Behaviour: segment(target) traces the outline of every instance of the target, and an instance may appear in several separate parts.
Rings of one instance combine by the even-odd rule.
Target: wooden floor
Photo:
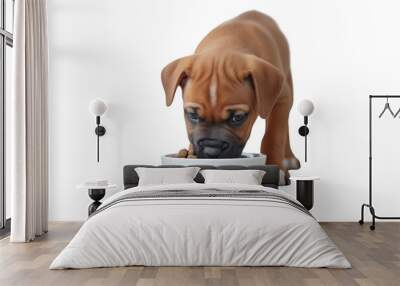
[[[352,264],[353,268],[348,270],[332,269],[311,269],[280,267],[133,267],[90,269],[84,270],[48,270],[48,266],[54,258],[63,248],[80,227],[80,223],[52,223],[48,234],[37,241],[27,244],[10,244],[7,238],[0,241],[0,286],[35,285],[71,286],[80,285],[138,285],[142,286],[163,285],[171,286],[188,285],[225,285],[229,286],[240,285],[344,285],[381,285],[385,286],[400,285],[400,223],[381,223],[377,224],[377,229],[373,232],[368,229],[368,225],[361,226],[356,223],[322,223],[323,227],[344,253]]]

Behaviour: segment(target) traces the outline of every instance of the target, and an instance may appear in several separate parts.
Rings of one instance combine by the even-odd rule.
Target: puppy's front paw
[[[296,170],[300,168],[301,167],[300,162],[297,158],[293,157],[289,158],[285,158],[282,162],[282,166],[283,166],[285,170]]]

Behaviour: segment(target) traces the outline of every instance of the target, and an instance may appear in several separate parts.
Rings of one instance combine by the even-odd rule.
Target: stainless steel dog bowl
[[[246,166],[259,165],[265,165],[266,159],[266,155],[262,154],[252,153],[243,153],[241,157],[237,158],[219,159],[211,159],[189,158],[180,158],[175,154],[169,154],[161,156],[161,165],[180,165],[184,166],[203,165],[221,166],[232,165]]]

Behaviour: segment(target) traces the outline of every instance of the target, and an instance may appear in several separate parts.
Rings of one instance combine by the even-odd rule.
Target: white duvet
[[[87,220],[72,240],[51,264],[50,269],[108,267],[134,265],[157,266],[277,266],[350,268],[348,261],[323,230],[315,219],[291,205],[255,199],[214,198],[159,199],[152,199],[136,201],[124,201],[106,208]],[[181,184],[179,185],[168,185],[137,187],[120,192],[104,201],[102,206],[132,192],[175,190],[204,190],[204,188],[215,188],[227,190],[263,190],[277,193],[295,201],[292,197],[278,190],[259,186],[220,184]]]

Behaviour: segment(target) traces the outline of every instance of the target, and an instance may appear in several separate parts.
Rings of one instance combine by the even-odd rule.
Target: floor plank
[[[360,226],[356,223],[320,223],[332,239],[345,254],[352,264],[353,269],[315,269],[280,267],[128,267],[124,267],[78,270],[62,270],[52,271],[48,270],[49,265],[55,257],[66,245],[81,226],[80,222],[58,222],[51,223],[49,233],[29,244],[10,244],[7,238],[0,241],[0,285],[4,286],[45,285],[69,286],[78,285],[104,285],[173,286],[187,285],[200,286],[214,286],[221,285],[234,286],[297,285],[314,286],[323,285],[388,286],[400,285],[400,222],[380,222],[374,232],[370,231],[367,225]]]

